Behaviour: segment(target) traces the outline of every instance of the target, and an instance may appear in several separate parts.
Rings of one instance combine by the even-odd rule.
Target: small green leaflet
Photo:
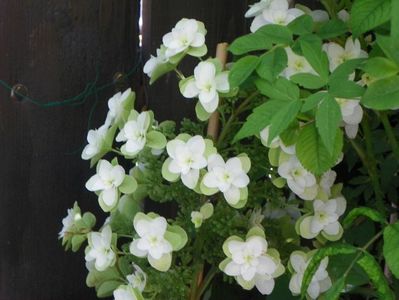
[[[301,112],[306,112],[316,107],[319,103],[321,101],[326,97],[328,96],[327,92],[325,91],[320,91],[316,93],[309,96],[309,97],[302,99],[304,100],[304,104],[302,107]]]
[[[281,77],[272,84],[262,79],[257,79],[255,82],[256,87],[257,87],[261,94],[265,95],[272,99],[281,100],[286,100],[291,101],[299,99],[299,89],[296,85],[285,78]]]
[[[399,75],[393,76],[376,81],[370,84],[367,89],[360,102],[365,106],[372,109],[379,110],[395,109],[399,108]]]
[[[399,279],[399,226],[399,222],[390,225],[385,228],[383,234],[384,238],[383,253],[387,264],[392,273],[395,277]]]
[[[342,120],[341,110],[339,105],[336,101],[335,98],[327,94],[324,98],[320,103],[317,110],[316,115],[316,126],[319,134],[326,148],[330,155],[332,155],[334,150],[334,145],[337,133],[337,131]]]
[[[319,89],[326,85],[327,82],[320,77],[316,75],[308,73],[299,73],[290,77],[290,80],[308,89]]]
[[[380,266],[373,256],[366,252],[365,252],[362,258],[357,261],[357,264],[366,272],[376,289],[380,299],[389,300],[396,300],[383,273]]]
[[[303,15],[295,19],[286,26],[295,34],[298,35],[302,35],[311,33],[313,29],[313,21],[312,17],[306,14]]]
[[[377,34],[377,42],[378,46],[382,49],[386,56],[392,60],[399,66],[399,53],[398,49],[399,45],[399,40],[389,36],[386,36]]]
[[[391,35],[393,39],[398,40],[399,38],[399,1],[395,0],[391,0],[391,6],[392,4],[391,11]]]
[[[257,30],[255,34],[257,34],[262,38],[266,39],[272,43],[274,44],[278,44],[289,45],[292,43],[292,32],[285,26],[273,24],[269,24],[265,26],[264,26]]]
[[[358,37],[359,35],[380,25],[390,20],[391,14],[391,9],[390,0],[355,0],[352,6],[351,13],[351,17],[350,21],[354,37]]]
[[[383,57],[375,57],[368,59],[362,69],[367,73],[374,79],[378,80],[381,79],[395,75],[399,72],[399,66],[398,66],[391,60],[387,58]]]
[[[230,86],[234,88],[238,86],[246,80],[252,73],[256,68],[259,62],[259,57],[250,55],[251,56],[246,56],[238,60],[238,61],[234,63],[232,68],[230,72],[229,73],[229,78]]]
[[[361,67],[363,63],[368,59],[365,58],[359,58],[355,59],[351,59],[346,61],[338,66],[332,73],[329,78],[329,83],[336,81],[343,80],[348,80],[349,76],[357,69]]]
[[[336,79],[338,80],[330,81],[329,84],[329,88],[328,90],[331,95],[340,98],[344,98],[349,99],[359,97],[363,95],[365,91],[365,89],[361,86],[355,82],[350,80],[344,79]]]
[[[344,230],[345,229],[347,229],[351,227],[353,223],[358,217],[363,216],[364,216],[370,219],[375,222],[378,222],[382,224],[386,223],[386,221],[383,215],[379,212],[371,208],[367,207],[359,207],[352,209],[348,214],[343,221]]]
[[[305,168],[316,175],[321,175],[335,165],[342,150],[343,144],[343,136],[342,132],[339,128],[334,141],[332,155],[330,153],[326,148],[319,135],[314,122],[303,127],[300,131],[296,147],[298,159]]]
[[[270,124],[272,118],[281,108],[285,106],[286,101],[274,100],[270,100],[265,103],[255,108],[252,114],[249,115],[246,121],[239,131],[235,136],[233,142],[235,142],[239,140],[250,136],[259,134],[260,131]]]
[[[269,132],[268,143],[271,143],[271,141],[286,129],[288,128],[291,123],[296,117],[300,110],[302,103],[298,100],[288,102],[285,106],[284,106],[276,113],[274,115],[271,120]]]
[[[266,53],[260,57],[260,62],[256,70],[258,75],[262,78],[271,81],[275,80],[280,73],[286,68],[287,64],[287,56],[286,52],[283,48],[279,47]]]
[[[329,71],[329,66],[328,59],[326,53],[322,50],[321,46],[322,42],[320,38],[315,35],[307,35],[299,40],[300,45],[303,55],[307,60],[316,72],[320,75],[322,79],[327,80]]]
[[[306,293],[309,286],[313,277],[317,270],[321,261],[326,257],[330,256],[341,255],[352,254],[357,252],[357,248],[350,245],[342,244],[333,245],[318,249],[316,253],[315,253],[305,271],[302,282],[301,291],[301,295],[302,299],[305,298]]]
[[[328,39],[339,36],[343,34],[348,30],[347,26],[342,20],[338,19],[332,19],[322,25],[317,33],[318,36],[323,39]]]

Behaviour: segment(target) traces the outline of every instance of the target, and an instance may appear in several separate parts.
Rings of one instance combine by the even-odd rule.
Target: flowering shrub
[[[299,4],[291,8],[286,0],[262,0],[251,6],[244,17],[253,18],[249,34],[239,37],[227,48],[233,59],[228,65],[221,54],[224,44],[219,45],[217,57],[207,57],[206,30],[203,23],[193,19],[182,19],[163,39],[156,56],[151,56],[143,68],[152,83],[168,72],[176,72],[182,98],[197,99],[195,110],[199,121],[183,120],[179,127],[172,121],[156,122],[152,111],[134,111],[135,94],[130,89],[111,98],[105,124],[89,133],[82,157],[96,167],[96,173],[86,182],[86,188],[96,194],[100,206],[109,216],[96,232],[94,214],[82,213],[77,203],[68,212],[59,235],[65,248],[76,251],[87,241],[85,260],[88,271],[87,285],[96,289],[98,297],[113,296],[117,299],[235,299],[238,289],[282,299],[301,297],[309,299],[338,299],[341,294],[358,294],[366,298],[396,299],[399,292],[399,225],[397,221],[399,153],[398,139],[399,77],[399,1],[386,0],[322,1],[326,10],[312,10]],[[142,212],[144,198],[160,203],[174,202],[175,215],[168,219],[155,212]],[[187,77],[179,69],[179,64],[187,55],[199,58],[199,63]]]

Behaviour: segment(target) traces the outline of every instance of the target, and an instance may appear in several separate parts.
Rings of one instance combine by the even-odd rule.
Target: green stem
[[[385,208],[383,198],[383,194],[378,177],[377,166],[373,149],[372,137],[371,132],[369,121],[367,115],[364,119],[363,117],[362,126],[365,140],[367,157],[367,161],[368,169],[376,199],[376,206],[379,211],[384,212]]]
[[[131,239],[135,238],[131,235],[123,234],[122,234],[117,233],[118,238],[119,237],[123,237]]]
[[[119,155],[123,156],[123,153],[113,148],[112,147],[111,151],[118,154]]]
[[[221,133],[220,134],[217,144],[217,146],[220,146],[226,137],[227,134],[230,129],[231,125],[236,117],[243,111],[253,98],[255,98],[260,93],[257,91],[255,91],[242,102],[234,112],[233,112],[223,128]]]
[[[185,77],[183,73],[179,70],[176,68],[174,69],[176,73],[180,80],[186,79],[185,78]]]
[[[381,112],[379,116],[380,116],[382,122],[386,133],[388,138],[388,140],[391,145],[393,154],[395,155],[396,159],[398,159],[399,161],[399,145],[394,133],[394,132],[390,123],[386,112]]]

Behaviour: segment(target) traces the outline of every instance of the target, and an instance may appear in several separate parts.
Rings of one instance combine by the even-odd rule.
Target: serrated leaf
[[[246,137],[258,134],[262,130],[269,125],[272,118],[274,114],[278,111],[284,106],[286,102],[277,100],[270,100],[254,109],[253,113],[249,115],[246,121],[239,131],[235,136],[233,142],[235,142]]]
[[[369,108],[378,110],[395,109],[399,108],[399,75],[393,76],[376,81],[370,84],[367,89],[360,102],[365,106]]]
[[[335,37],[340,36],[347,32],[348,29],[347,26],[342,20],[338,19],[332,19],[322,25],[317,33],[317,35],[323,39],[329,39]]]
[[[253,51],[271,49],[272,45],[271,41],[260,37],[259,35],[255,33],[251,33],[240,37],[234,40],[232,44],[228,48],[230,52],[231,52],[235,55],[240,55]]]
[[[352,225],[354,220],[360,216],[364,216],[370,219],[375,222],[381,223],[382,224],[386,223],[386,221],[383,215],[379,212],[371,208],[367,207],[359,207],[352,209],[345,218],[342,223],[345,229],[350,228]]]
[[[284,106],[276,113],[274,115],[271,120],[269,132],[268,143],[271,143],[272,140],[285,130],[296,117],[302,105],[301,101],[298,100],[294,101],[290,101]]]
[[[316,72],[320,75],[322,79],[327,80],[329,71],[328,59],[326,53],[322,50],[321,45],[321,41],[316,35],[310,35],[300,39],[299,42],[303,55]]]
[[[302,35],[311,33],[313,29],[313,21],[312,17],[306,14],[305,14],[290,22],[287,26],[294,34],[298,35]]]
[[[246,56],[240,59],[236,62],[234,63],[232,68],[230,72],[229,73],[229,80],[231,88],[237,87],[247,79],[257,67],[259,62],[259,57],[250,55],[252,56]]]
[[[318,105],[324,98],[328,96],[328,93],[324,91],[320,91],[320,92],[315,93],[304,99],[304,105],[303,105],[301,110],[302,112],[306,112],[312,109]]]
[[[352,6],[351,13],[351,17],[350,21],[353,35],[357,37],[361,34],[374,28],[386,22],[390,19],[391,14],[390,9],[391,9],[390,0],[355,0]]]
[[[378,296],[379,299],[390,300],[395,300],[393,293],[389,287],[389,285],[380,266],[376,260],[366,251],[363,256],[356,263],[366,272],[374,286],[377,290]]]
[[[302,298],[306,296],[307,291],[312,279],[318,268],[321,261],[326,257],[338,255],[344,255],[356,253],[358,251],[356,247],[350,245],[344,244],[337,244],[318,249],[315,254],[314,254],[305,271],[304,274],[301,287],[301,294]]]
[[[324,98],[320,103],[317,110],[316,115],[316,126],[319,134],[330,155],[334,154],[333,153],[333,149],[338,128],[342,120],[341,110],[339,105],[334,98],[327,94]]]
[[[399,222],[390,225],[385,228],[383,233],[384,239],[383,251],[384,257],[389,268],[394,276],[399,279]]]
[[[285,78],[281,77],[272,84],[262,79],[255,80],[255,84],[260,93],[267,96],[272,99],[281,100],[286,100],[291,101],[299,99],[299,89],[296,85]]]
[[[320,137],[314,124],[309,124],[302,128],[299,133],[298,140],[296,146],[296,150],[298,158],[301,163],[306,169],[310,171],[316,175],[321,175],[335,165],[342,150],[343,144],[343,136],[341,130],[337,130],[337,133],[334,144],[334,148],[331,156],[330,152],[326,148]]]
[[[269,24],[262,27],[255,32],[255,34],[262,38],[266,39],[274,44],[280,44],[289,45],[292,41],[292,32],[285,26],[274,24]]]
[[[290,77],[290,80],[308,89],[319,89],[326,85],[327,81],[317,75],[312,74],[308,73],[299,73]]]
[[[256,70],[257,73],[260,77],[269,81],[273,81],[284,69],[287,65],[287,56],[286,51],[282,48],[277,48],[273,50],[266,53],[260,57],[260,62]]]

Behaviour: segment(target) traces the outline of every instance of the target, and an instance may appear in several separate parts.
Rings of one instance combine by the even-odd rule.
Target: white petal
[[[167,152],[170,157],[174,159],[177,157],[176,152],[176,148],[178,147],[182,147],[186,144],[184,142],[178,139],[174,139],[174,140],[168,142],[167,145]]]
[[[263,295],[267,295],[271,294],[274,288],[275,283],[274,279],[268,279],[263,276],[257,276],[256,279],[255,284],[259,292]]]
[[[194,76],[197,82],[201,82],[202,83],[206,82],[213,81],[215,77],[216,71],[214,64],[210,62],[200,62],[194,70]]]
[[[228,263],[223,271],[226,274],[230,276],[236,276],[240,274],[240,265],[236,264],[236,263],[232,261]]]
[[[140,250],[137,246],[139,239],[135,239],[137,240],[133,240],[133,241],[130,245],[129,250],[132,254],[138,257],[143,257],[147,256],[147,251]]]
[[[340,227],[340,226],[338,222],[334,222],[334,223],[329,224],[323,228],[323,231],[330,235],[337,235],[339,233]]]
[[[98,175],[97,174],[93,176],[86,182],[86,188],[90,191],[97,191],[101,190],[105,188],[105,184],[104,183]]]
[[[218,94],[216,94],[214,99],[211,102],[207,103],[201,103],[206,112],[211,113],[212,113],[217,110],[219,102],[219,98]]]
[[[185,85],[185,87],[183,91],[182,92],[183,96],[187,98],[193,98],[198,96],[200,91],[199,90],[196,85],[194,79],[190,79]]]
[[[188,140],[187,142],[187,146],[191,152],[191,153],[198,154],[202,155],[204,153],[205,149],[205,142],[203,138],[201,136],[197,135]]]
[[[226,93],[228,92],[230,88],[228,78],[228,72],[223,72],[219,74],[218,74],[215,79],[216,84],[216,88],[219,92]]]
[[[213,172],[209,172],[204,176],[203,183],[206,187],[211,188],[217,188],[218,186],[218,180],[217,178]]]
[[[251,24],[250,29],[250,30],[252,33],[256,31],[263,26],[268,24],[270,23],[266,20],[265,19],[262,14],[257,16],[256,16]]]
[[[240,199],[240,192],[238,188],[232,187],[231,188],[224,192],[223,194],[225,198],[228,203],[234,205],[238,203]]]
[[[188,173],[184,174],[181,175],[181,178],[184,185],[191,189],[194,189],[197,184],[199,177],[199,170],[197,169],[191,169]]]
[[[111,188],[102,191],[100,196],[106,205],[111,207],[115,205],[115,204],[118,199],[118,193],[116,188]]]
[[[211,170],[215,168],[215,167],[219,167],[224,168],[225,164],[225,163],[221,155],[217,154],[213,154],[208,157],[208,170]]]

